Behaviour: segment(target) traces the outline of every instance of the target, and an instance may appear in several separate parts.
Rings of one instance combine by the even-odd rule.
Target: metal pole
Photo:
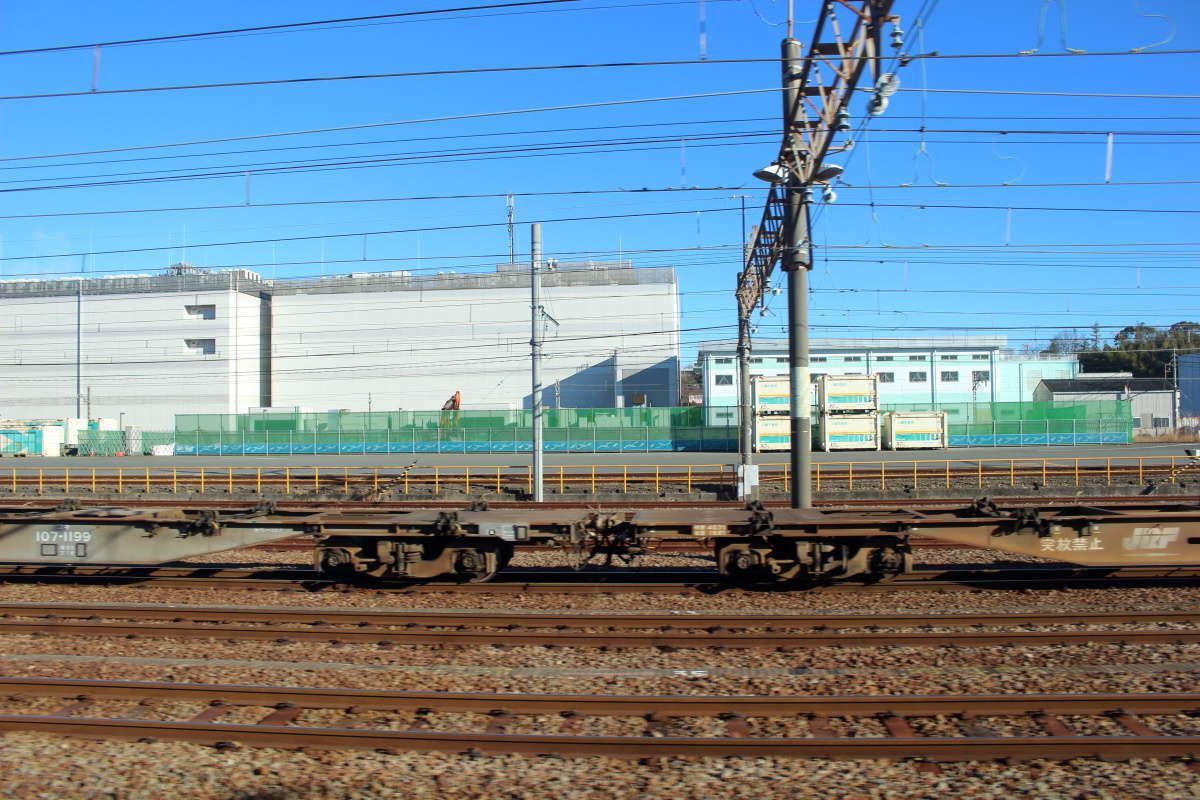
[[[811,449],[810,372],[808,325],[808,270],[812,264],[809,209],[804,186],[794,174],[786,184],[786,207],[781,265],[788,276],[788,318],[790,377],[790,466],[791,472],[790,499],[792,508],[812,508],[811,469],[812,458]],[[783,76],[784,129],[789,139],[793,137],[803,113],[798,90],[803,80],[799,42],[789,37],[783,41],[781,48]]]
[[[82,294],[82,278],[77,282],[76,323],[75,396],[75,418],[81,418],[82,389],[81,374],[81,316]]]
[[[749,367],[749,359],[752,349],[750,313],[751,309],[739,301],[738,306],[738,339],[736,352],[738,372],[738,439],[739,463],[744,466],[751,464],[753,445],[753,423]],[[744,220],[744,196],[742,200],[743,212],[742,224],[743,238],[743,269],[750,269],[751,247],[746,243]],[[739,286],[743,278],[739,275]],[[758,235],[756,226],[754,236]]]
[[[811,262],[809,228],[809,205],[801,200],[799,187],[790,186],[788,196],[788,217],[792,230],[787,238],[788,246],[784,254],[784,270],[788,276],[788,324],[789,330],[791,467],[792,479],[790,495],[791,508],[812,508],[811,472],[812,460],[812,447],[808,313],[808,266]]]
[[[748,314],[739,309],[737,355],[739,390],[738,413],[738,444],[740,465],[749,465],[752,460],[752,430],[753,424],[751,400],[750,401],[751,387],[748,362],[751,349],[750,320]]]
[[[541,327],[543,323],[540,296],[541,225],[535,222],[531,227],[531,334],[532,432],[533,501],[543,503],[543,435],[541,369],[542,342]]]
[[[516,259],[515,248],[515,230],[514,226],[515,218],[515,198],[511,193],[506,196],[506,214],[509,257],[510,268],[515,268]]]

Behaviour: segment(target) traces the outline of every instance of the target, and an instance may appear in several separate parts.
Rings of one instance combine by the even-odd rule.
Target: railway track
[[[491,582],[479,584],[448,581],[411,582],[391,581],[354,585],[339,583],[314,570],[287,568],[246,569],[215,566],[80,566],[10,565],[0,568],[0,582],[109,585],[152,585],[161,587],[315,591],[352,589],[396,593],[444,592],[482,594],[535,593],[566,594],[625,593],[675,593],[737,591],[775,591],[789,587],[744,585],[723,581],[717,573],[701,569],[686,571],[660,569],[614,570],[503,569]],[[1128,588],[1152,586],[1200,586],[1200,567],[1162,565],[1152,567],[1098,568],[1055,566],[1011,568],[982,565],[948,568],[920,568],[883,583],[839,583],[814,585],[811,590],[854,593],[871,592],[970,590],[988,589],[1006,590],[1070,588]]]
[[[384,468],[322,467],[283,468],[253,467],[85,467],[16,467],[0,471],[0,493],[148,493],[266,493],[282,496],[324,493],[361,497],[418,492],[513,495],[530,493],[528,467],[423,467],[407,471]],[[939,459],[935,460],[815,463],[814,490],[855,490],[986,488],[1029,486],[1105,486],[1170,481],[1184,468],[1194,475],[1195,465],[1101,457],[1062,459]],[[656,468],[578,467],[549,468],[544,483],[549,491],[584,493],[675,490],[712,492],[736,488],[735,472],[722,465],[667,465]],[[762,466],[760,484],[786,491],[790,476],[786,468]]]
[[[658,756],[916,759],[931,763],[969,760],[1181,758],[1194,766],[1200,747],[1200,694],[1134,694],[911,696],[801,696],[737,697],[473,694],[14,678],[0,678],[0,691],[9,697],[0,706],[0,730],[45,732],[78,737],[145,741],[181,740],[228,748],[247,746],[503,753],[641,758]],[[43,698],[62,699],[65,704],[48,714],[23,709]],[[436,729],[431,719],[453,713],[459,730]],[[252,725],[219,721],[234,714],[258,718]],[[1108,730],[1108,734],[1082,734],[1073,726],[1081,717],[1088,730]],[[306,718],[328,719],[334,714],[335,725],[306,723]],[[163,706],[171,719],[150,719]],[[1016,736],[998,733],[999,727],[1018,730]]]
[[[149,498],[137,496],[115,498],[73,497],[14,497],[0,500],[0,509],[7,511],[54,509],[68,501],[82,508],[101,507],[207,509],[226,512],[251,511],[257,507],[258,500],[198,498]],[[1071,494],[1012,496],[991,498],[997,508],[1098,506],[1134,510],[1193,509],[1200,504],[1200,494],[1152,495]],[[276,499],[270,501],[274,508],[285,512],[364,513],[372,512],[387,513],[433,509],[462,510],[465,500],[430,499],[426,500]],[[538,504],[517,500],[487,500],[488,508],[498,510],[537,509],[552,510],[586,510],[606,509],[651,510],[682,503],[693,509],[738,509],[746,507],[742,501],[672,500],[668,498],[643,499],[618,497],[604,500],[550,501]],[[812,506],[824,510],[890,511],[895,510],[927,512],[964,508],[972,503],[968,498],[905,497],[901,498],[869,498],[815,499]],[[789,500],[762,500],[765,508],[788,508]]]
[[[0,633],[19,634],[237,640],[304,641],[404,645],[515,647],[519,646],[688,649],[708,647],[787,650],[822,647],[1049,645],[1110,642],[1132,644],[1200,642],[1200,629],[1164,628],[1164,624],[1200,622],[1200,610],[1171,612],[1097,612],[1063,616],[1037,613],[922,615],[748,615],[682,616],[669,614],[592,615],[329,611],[203,607],[162,608],[124,605],[40,605],[0,603]],[[1063,626],[1141,625],[1149,628],[1113,630],[977,630],[984,627]],[[882,627],[926,629],[881,632]]]

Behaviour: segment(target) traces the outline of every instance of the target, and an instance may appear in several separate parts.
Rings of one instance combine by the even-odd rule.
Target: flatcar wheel
[[[322,548],[320,559],[320,571],[329,577],[340,580],[346,580],[356,577],[356,574],[351,556],[346,550],[336,547]]]
[[[473,583],[484,583],[490,581],[497,573],[501,565],[500,560],[496,554],[478,550],[461,550],[455,561],[455,573],[462,582]]]
[[[869,579],[876,582],[889,581],[905,571],[905,556],[893,547],[880,547],[871,554]]]

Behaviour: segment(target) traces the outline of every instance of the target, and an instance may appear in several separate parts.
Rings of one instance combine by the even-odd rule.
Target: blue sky
[[[757,221],[765,187],[749,175],[777,153],[779,100],[773,92],[431,122],[414,120],[567,105],[772,88],[779,82],[776,62],[473,74],[0,101],[0,277],[153,271],[183,258],[211,266],[244,266],[270,277],[384,270],[490,270],[507,253],[504,192],[517,192],[518,251],[528,251],[528,221],[608,217],[544,223],[545,248],[563,259],[627,257],[640,266],[675,265],[680,278],[685,354],[700,340],[732,336],[743,201],[748,225]],[[1200,95],[1196,54],[925,60],[906,66],[887,114],[870,120],[852,153],[832,158],[847,166],[837,203],[815,208],[817,261],[812,278],[813,336],[1001,333],[1016,346],[1041,343],[1058,330],[1099,325],[1105,339],[1120,325],[1197,319],[1197,215],[1166,211],[1197,210],[1198,136],[1200,100],[919,92],[945,89],[1118,94]],[[702,55],[697,2],[584,2],[101,49],[97,76],[100,89],[485,67],[697,59]],[[436,8],[422,3],[70,2],[7,3],[0,19],[0,51]],[[1174,38],[1156,49],[1200,49],[1200,6],[1186,0],[1062,0],[1068,25],[1060,29],[1058,3],[1048,3],[1041,50],[1126,51]],[[922,27],[911,24],[923,2],[900,0],[893,7],[916,51],[952,54],[1013,53],[1038,47],[1041,0],[1010,0],[986,18],[973,1],[940,0]],[[707,0],[705,57],[712,59],[771,58],[777,54],[785,3]],[[85,91],[93,84],[94,52],[0,55],[4,96]],[[401,121],[374,128],[89,155],[62,154]],[[785,306],[778,296],[759,320],[759,335],[778,336]],[[263,173],[311,161],[370,160],[353,168]],[[489,195],[473,198],[282,206],[269,204],[432,196]],[[797,0],[797,38],[807,43],[817,3]],[[166,181],[145,179],[207,171],[235,173],[227,177]],[[82,212],[216,206],[231,208],[108,214]],[[1104,184],[1108,131],[1115,132],[1110,185]],[[683,187],[729,187],[711,191],[622,192]],[[41,187],[130,180],[142,182],[79,188]],[[1019,210],[1015,207],[1111,210]]]

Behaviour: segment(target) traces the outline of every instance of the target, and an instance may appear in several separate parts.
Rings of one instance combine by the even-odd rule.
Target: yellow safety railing
[[[874,488],[878,489],[899,488],[900,478],[915,487],[920,484],[927,486],[985,488],[1000,486],[1017,487],[1021,481],[1037,480],[1042,485],[1067,483],[1075,487],[1084,485],[1085,480],[1095,484],[1110,486],[1119,481],[1127,485],[1131,478],[1142,485],[1150,475],[1166,475],[1172,480],[1182,467],[1196,463],[1188,456],[1095,456],[1091,457],[1043,458],[933,459],[861,461],[822,461],[813,464],[812,478],[815,491],[838,488],[850,490]],[[791,477],[788,463],[760,463],[760,481],[779,480],[787,492]]]
[[[341,491],[396,489],[406,495],[415,487],[430,487],[435,495],[459,489],[468,494],[503,493],[506,487],[522,486],[532,494],[533,476],[529,465],[436,466],[393,469],[375,466],[305,467],[175,466],[161,468],[108,466],[66,467],[0,467],[0,491],[40,495],[85,490],[95,494],[103,490],[177,493],[198,493],[275,490],[288,495]],[[1172,482],[1181,471],[1195,467],[1195,461],[1185,456],[1098,456],[1086,457],[822,461],[814,463],[812,475],[814,491],[899,488],[903,485],[946,488],[1016,486],[1029,482],[1074,486],[1142,483],[1156,475]],[[698,488],[732,487],[737,473],[731,464],[618,464],[614,465],[561,465],[545,467],[544,487],[562,494],[569,490],[595,493],[604,489],[625,492],[641,487],[660,492],[672,486],[690,492]],[[789,492],[792,476],[787,463],[760,463],[760,483],[780,483]]]

